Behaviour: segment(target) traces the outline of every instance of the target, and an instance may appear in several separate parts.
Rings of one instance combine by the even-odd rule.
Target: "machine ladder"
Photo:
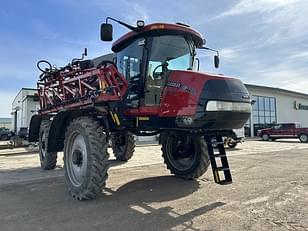
[[[221,135],[217,135],[214,137],[209,137],[211,136],[205,137],[205,138],[208,148],[208,152],[210,159],[215,183],[220,184],[228,184],[232,183],[232,178],[225,149],[223,139]]]

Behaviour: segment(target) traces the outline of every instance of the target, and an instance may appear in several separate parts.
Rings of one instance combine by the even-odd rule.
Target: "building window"
[[[253,111],[252,115],[254,132],[255,137],[257,134],[257,130],[269,127],[276,123],[277,119],[276,112],[276,98],[272,97],[260,96],[254,96],[256,95],[252,96],[252,100],[256,103],[253,104]]]
[[[245,137],[250,137],[251,135],[251,129],[250,125],[251,123],[249,118],[248,120],[245,124],[244,127]]]

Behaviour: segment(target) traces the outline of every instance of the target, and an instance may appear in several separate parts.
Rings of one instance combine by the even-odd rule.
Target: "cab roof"
[[[190,36],[193,40],[196,46],[201,48],[204,44],[204,40],[201,34],[197,31],[193,29],[188,26],[181,24],[156,23],[153,24],[150,24],[143,27],[139,32],[131,31],[124,35],[114,42],[112,46],[112,50],[113,52],[117,52],[123,49],[124,48],[136,39],[140,37],[147,36],[173,35],[179,35]]]

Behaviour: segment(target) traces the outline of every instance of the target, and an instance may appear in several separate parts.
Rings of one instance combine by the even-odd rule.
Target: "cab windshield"
[[[158,72],[163,72],[165,67],[165,70],[191,70],[193,63],[193,44],[186,39],[182,36],[176,35],[164,35],[162,36],[148,37],[147,39],[141,38],[132,43],[121,51],[117,53],[117,66],[119,70],[128,80],[141,74],[141,67],[140,65],[142,61],[143,51],[144,47],[147,47],[148,53],[147,52],[148,58],[147,71],[147,76],[151,76],[153,79],[153,71]]]
[[[152,37],[152,39],[149,57],[148,67],[147,71],[149,75],[153,77],[153,71],[163,72],[164,65],[167,70],[187,70],[192,69],[192,48],[188,42],[184,37],[176,35],[166,35],[164,36]]]
[[[145,105],[158,105],[160,101],[162,90],[166,83],[170,71],[175,70],[192,70],[193,51],[193,45],[188,42],[183,36],[175,35],[165,35],[163,36],[157,36],[149,38],[149,50],[147,67],[145,79]]]

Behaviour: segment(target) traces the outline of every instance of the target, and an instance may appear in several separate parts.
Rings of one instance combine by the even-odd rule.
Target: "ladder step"
[[[232,184],[232,179],[231,181],[227,180],[223,180],[219,182],[218,183],[218,184],[223,185]]]
[[[223,167],[217,167],[217,170],[220,171],[227,171],[231,169],[224,167]]]
[[[217,145],[218,144],[224,144],[224,142],[219,142],[215,141],[215,142],[212,143]]]
[[[223,154],[214,154],[215,157],[225,157],[227,155]]]

